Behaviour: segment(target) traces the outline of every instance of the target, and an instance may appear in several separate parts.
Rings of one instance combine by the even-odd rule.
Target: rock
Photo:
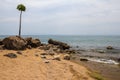
[[[46,56],[44,55],[39,56],[42,58],[46,58]]]
[[[29,49],[31,49],[33,48],[29,45],[27,45],[28,50]]]
[[[3,44],[6,49],[15,50],[22,50],[26,48],[27,42],[22,38],[18,36],[10,36],[12,37],[8,37],[4,39],[3,40]]]
[[[0,50],[4,50],[4,46],[2,45],[0,45]]]
[[[65,54],[64,56],[64,60],[70,60],[70,55],[69,54]]]
[[[3,45],[3,43],[1,39],[0,40],[0,45]]]
[[[117,61],[120,62],[120,58],[119,57]]]
[[[19,51],[16,53],[22,55],[22,53],[23,52]]]
[[[41,55],[49,55],[46,53],[41,53]]]
[[[56,54],[55,53],[51,47],[47,52],[48,52],[48,54],[52,56]]]
[[[4,56],[11,58],[17,58],[17,55],[13,53],[9,53],[4,55]]]
[[[80,58],[80,61],[90,61],[88,59],[84,58]]]
[[[32,39],[32,37],[28,37],[30,38],[25,38],[26,42],[27,40],[27,45],[31,45],[30,46],[35,48],[40,46],[41,45],[41,41],[38,39]]]
[[[68,44],[58,41],[51,39],[49,39],[48,42],[50,44],[61,46],[59,47],[64,50],[66,49],[69,49],[70,47]]]
[[[103,50],[97,50],[97,52],[101,53],[105,53],[105,51]]]
[[[66,52],[70,54],[75,54],[76,52],[76,50],[67,50]]]
[[[40,55],[36,53],[34,55],[37,57]]]
[[[61,61],[60,56],[61,55],[55,55],[53,59],[54,60],[56,60]]]
[[[109,50],[115,49],[111,46],[109,46],[107,47],[105,48]]]
[[[45,60],[44,63],[50,63],[50,61],[49,60]]]

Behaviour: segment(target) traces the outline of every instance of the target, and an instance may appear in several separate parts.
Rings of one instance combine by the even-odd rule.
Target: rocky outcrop
[[[27,38],[24,39],[28,42],[27,43],[28,47],[30,47],[30,46],[35,48],[40,46],[41,45],[41,41],[38,39],[34,39],[31,37]]]
[[[58,41],[51,39],[49,39],[48,42],[49,44],[58,45],[61,49],[66,50],[64,49],[69,49],[70,47],[68,44]]]
[[[4,39],[3,40],[3,44],[6,49],[15,50],[22,50],[26,48],[27,42],[22,38],[18,36],[12,36],[8,37]]]

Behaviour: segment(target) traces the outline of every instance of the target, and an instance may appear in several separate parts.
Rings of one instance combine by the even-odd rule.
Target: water
[[[81,52],[83,53],[79,55],[85,57],[86,55],[89,56],[85,58],[87,58],[91,61],[99,62],[104,63],[115,64],[119,64],[110,58],[117,59],[119,59],[120,57],[120,36],[70,36],[54,35],[25,35],[23,36],[22,37],[26,38],[24,37],[28,37],[39,38],[40,39],[42,43],[47,43],[50,38],[54,39],[55,40],[61,41],[66,43],[73,47],[75,49],[77,48],[79,50],[85,50],[85,52]],[[106,52],[103,54],[96,52],[92,52],[88,50],[92,50],[90,49],[99,50],[103,50]],[[115,48],[116,49],[110,50],[106,50],[107,45],[108,46],[111,46]],[[3,35],[5,36],[0,36],[0,39],[5,39],[3,38],[8,37],[8,35]],[[90,56],[95,56],[92,58],[88,57]],[[98,57],[100,58],[97,58]]]
[[[52,38],[53,39],[60,41],[65,42],[72,46],[73,47],[79,46],[79,48],[87,49],[102,48],[109,46],[112,46],[116,48],[116,49],[120,49],[120,36],[69,36],[55,35],[25,35],[22,37],[28,37],[39,38],[40,39],[42,43],[47,43],[48,39]],[[0,39],[2,39],[8,36],[9,35],[3,35],[5,36],[0,36]]]

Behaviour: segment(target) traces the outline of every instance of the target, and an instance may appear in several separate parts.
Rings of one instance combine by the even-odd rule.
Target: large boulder
[[[51,39],[49,39],[48,42],[50,44],[61,46],[59,47],[64,50],[66,49],[69,49],[70,47],[68,44],[58,41]]]
[[[4,39],[3,40],[3,44],[6,49],[15,50],[22,50],[26,48],[27,42],[22,38],[18,36],[12,36],[8,37]]]
[[[27,41],[27,45],[31,45],[29,46],[36,48],[34,47],[39,47],[41,45],[41,41],[38,39],[34,39],[31,37],[27,38],[24,39]]]

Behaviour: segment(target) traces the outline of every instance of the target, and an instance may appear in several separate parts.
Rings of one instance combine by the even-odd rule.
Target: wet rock
[[[60,56],[61,55],[55,55],[53,59],[54,60],[56,60],[61,61]]]
[[[58,41],[51,39],[49,39],[48,42],[50,44],[61,46],[59,47],[64,50],[66,49],[69,49],[70,47],[68,44]]]
[[[3,44],[6,49],[15,50],[22,50],[26,48],[27,42],[22,38],[18,36],[12,36],[8,37],[4,39],[3,40]]]
[[[11,58],[17,58],[17,55],[13,53],[9,53],[4,55],[4,56]]]
[[[65,54],[64,56],[64,60],[70,60],[70,55],[69,54]]]
[[[23,52],[19,51],[16,53],[22,55],[22,53]]]
[[[30,46],[35,48],[40,46],[41,45],[41,41],[38,39],[34,39],[31,37],[27,38],[24,39],[27,41],[27,45],[31,45]]]
[[[111,46],[109,46],[107,47],[105,48],[109,50],[115,49]]]
[[[90,61],[88,59],[84,58],[80,58],[80,61]]]

